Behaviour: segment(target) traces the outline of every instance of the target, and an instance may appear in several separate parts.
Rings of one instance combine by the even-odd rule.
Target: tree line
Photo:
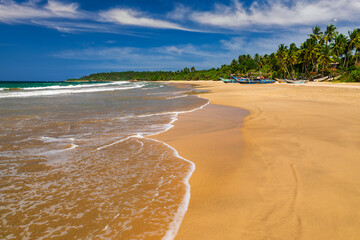
[[[308,37],[298,48],[294,42],[288,46],[284,44],[280,44],[276,52],[269,54],[262,55],[256,54],[254,56],[248,55],[240,55],[237,59],[233,59],[230,64],[225,64],[218,68],[214,68],[207,70],[197,70],[193,67],[175,71],[158,71],[136,72],[132,71],[122,72],[97,73],[82,77],[76,80],[141,80],[148,81],[171,80],[217,80],[221,77],[226,78],[233,74],[244,77],[248,77],[263,76],[269,78],[312,79],[327,76],[336,77],[341,81],[360,82],[360,28],[349,31],[347,35],[337,32],[335,25],[328,25],[323,32],[319,26],[314,27]]]

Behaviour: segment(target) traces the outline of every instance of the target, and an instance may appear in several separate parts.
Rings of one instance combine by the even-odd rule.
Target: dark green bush
[[[360,82],[360,67],[357,68],[351,72],[350,77],[350,81],[353,82]]]

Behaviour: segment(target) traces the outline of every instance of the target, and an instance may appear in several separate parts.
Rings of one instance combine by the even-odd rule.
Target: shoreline
[[[171,130],[154,137],[163,141],[175,148],[181,156],[195,163],[196,169],[190,180],[191,190],[190,204],[176,239],[273,239],[294,239],[298,238],[311,239],[353,239],[360,234],[360,213],[356,212],[360,205],[360,190],[356,187],[360,182],[355,170],[360,166],[356,159],[360,159],[359,125],[360,113],[356,104],[359,102],[359,85],[355,84],[350,87],[330,88],[324,85],[315,88],[290,85],[277,84],[272,86],[250,86],[226,84],[219,82],[183,82],[175,81],[170,83],[192,84],[197,89],[207,89],[211,92],[201,94],[213,104],[225,105],[249,110],[250,114],[245,119],[241,131],[244,142],[243,152],[235,152],[235,157],[231,155],[237,145],[229,141],[226,152],[217,145],[209,142],[218,132],[209,129],[198,131],[193,129],[190,136],[186,129],[197,124],[185,121],[189,114],[181,114]],[[207,162],[205,153],[196,148],[201,143],[217,151],[213,154],[226,155],[233,164],[232,169],[226,169],[221,177],[223,185],[220,189],[205,184],[216,178],[210,168],[219,167],[219,161]],[[207,121],[217,121],[216,117],[209,114]],[[201,142],[193,140],[202,136],[208,136]],[[231,131],[221,136],[228,139]]]

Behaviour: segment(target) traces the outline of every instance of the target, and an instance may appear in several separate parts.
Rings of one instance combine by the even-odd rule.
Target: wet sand
[[[196,169],[190,180],[191,188],[190,204],[176,239],[359,239],[360,232],[360,85],[334,85],[322,84],[290,85],[286,84],[256,85],[225,84],[221,82],[195,82],[195,86],[200,89],[207,89],[212,92],[200,96],[210,99],[212,104],[199,111],[181,115],[174,128],[156,137],[177,149],[180,155],[196,164]],[[243,111],[217,105],[230,106],[245,109],[250,112],[241,123]]]

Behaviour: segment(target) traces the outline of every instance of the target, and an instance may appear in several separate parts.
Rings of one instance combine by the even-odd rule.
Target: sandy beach
[[[195,88],[211,90],[200,96],[211,100],[211,104],[201,110],[181,115],[174,128],[155,137],[177,149],[181,156],[195,163],[196,169],[190,180],[191,196],[189,207],[176,238],[178,240],[203,239],[360,239],[360,85],[320,84],[291,85],[287,84],[255,85],[225,84],[221,82],[193,82]]]

